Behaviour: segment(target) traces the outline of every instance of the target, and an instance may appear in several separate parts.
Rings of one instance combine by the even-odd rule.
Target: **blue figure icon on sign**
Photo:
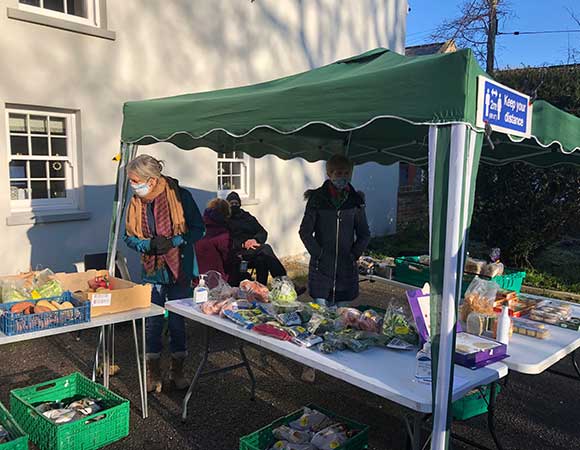
[[[490,96],[490,92],[489,87],[486,91],[485,98],[485,117],[488,117],[489,115],[489,108],[491,99]]]

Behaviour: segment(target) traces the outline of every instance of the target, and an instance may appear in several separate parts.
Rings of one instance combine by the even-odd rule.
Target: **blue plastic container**
[[[42,300],[55,301],[60,303],[68,301],[74,305],[74,308],[47,312],[35,314],[30,314],[12,313],[10,310],[13,305],[21,302],[4,303],[0,304],[0,331],[8,336],[21,334],[83,323],[90,321],[90,301],[81,301],[75,298],[68,290],[58,297],[27,301],[35,304]]]

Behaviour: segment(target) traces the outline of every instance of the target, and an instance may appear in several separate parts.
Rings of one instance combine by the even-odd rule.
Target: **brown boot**
[[[169,377],[173,384],[177,390],[183,390],[189,387],[189,382],[185,378],[183,372],[184,358],[180,358],[172,357],[171,360],[170,373]]]
[[[301,379],[306,382],[311,384],[315,382],[316,375],[316,371],[314,368],[308,367],[304,367],[301,375]]]
[[[148,359],[146,368],[147,390],[148,393],[154,392],[160,393],[162,389],[161,358],[156,358],[154,359]]]

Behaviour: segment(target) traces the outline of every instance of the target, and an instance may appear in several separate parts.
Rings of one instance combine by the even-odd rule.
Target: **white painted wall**
[[[108,28],[116,32],[116,40],[112,41],[7,18],[6,8],[18,8],[18,0],[0,0],[0,216],[1,249],[0,274],[12,273],[40,265],[58,270],[72,271],[72,262],[81,259],[82,254],[106,250],[115,172],[111,158],[117,152],[124,101],[166,96],[250,84],[305,70],[380,46],[404,52],[407,0],[309,1],[289,0],[176,0],[169,2],[154,0],[108,1],[107,12]],[[5,116],[5,104],[35,105],[79,110],[81,115],[79,145],[84,193],[83,209],[91,213],[91,220],[37,225],[7,226],[5,218],[10,215]],[[301,160],[283,162],[274,157],[266,157],[255,161],[255,191],[259,204],[248,207],[270,232],[270,241],[281,256],[304,252],[297,232],[304,206],[302,192],[318,185],[325,179],[322,164],[309,164]],[[201,209],[216,192],[216,155],[210,150],[181,151],[164,143],[140,149],[167,161],[167,172],[192,189]],[[398,169],[369,164],[356,169],[355,185],[366,192],[373,232],[377,234],[394,231]]]

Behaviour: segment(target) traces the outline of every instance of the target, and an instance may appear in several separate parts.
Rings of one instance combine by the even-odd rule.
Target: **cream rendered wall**
[[[310,1],[290,0],[241,0],[107,1],[107,28],[116,32],[116,40],[112,41],[8,18],[5,9],[18,7],[18,0],[0,0],[0,193],[1,275],[41,265],[60,270],[72,270],[72,263],[85,254],[106,249],[115,171],[111,158],[117,151],[124,101],[216,89],[254,83],[301,71],[379,46],[402,52],[404,48],[407,0]],[[5,113],[5,104],[16,104],[66,108],[80,111],[79,153],[83,192],[82,209],[91,213],[91,220],[45,224],[7,226],[5,218],[10,216],[9,201]],[[325,179],[322,164],[309,164],[301,160],[283,162],[273,156],[255,160],[255,196],[258,203],[248,207],[270,231],[270,241],[281,255],[304,252],[297,235],[297,229],[304,206],[302,195],[305,189],[319,185]],[[157,144],[140,150],[167,160],[167,173],[179,178],[182,184],[191,189],[201,209],[216,192],[216,155],[210,150],[182,151],[164,144]],[[396,166],[387,168],[369,164],[356,169],[355,180],[358,187],[366,191],[369,203],[381,208],[369,214],[375,233],[393,231],[398,171]]]

